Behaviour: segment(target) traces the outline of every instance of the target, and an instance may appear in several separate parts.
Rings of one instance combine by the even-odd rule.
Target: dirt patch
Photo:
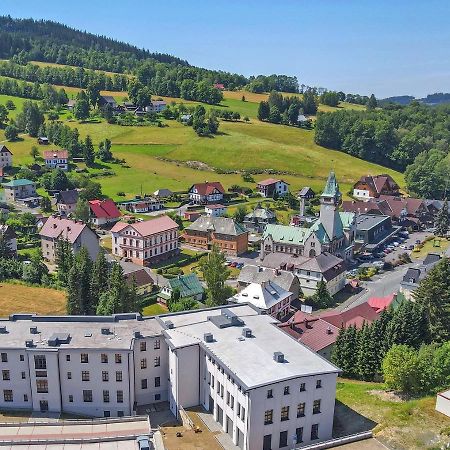
[[[411,400],[411,396],[407,394],[402,393],[393,391],[375,390],[371,390],[367,392],[370,393],[368,394],[375,396],[384,401],[394,402],[398,403],[403,402],[410,400]]]

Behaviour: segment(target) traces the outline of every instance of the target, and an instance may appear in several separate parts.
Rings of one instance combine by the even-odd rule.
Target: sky
[[[172,54],[198,66],[250,75],[279,73],[296,76],[301,84],[368,95],[373,93],[379,98],[396,95],[412,95],[418,97],[437,92],[450,92],[450,0],[208,0],[79,0],[73,1],[51,0],[0,0],[0,14],[14,17],[56,20],[76,28],[122,40],[149,50]]]

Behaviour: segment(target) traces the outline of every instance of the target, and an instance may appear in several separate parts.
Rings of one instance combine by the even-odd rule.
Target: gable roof
[[[27,179],[15,179],[13,180],[12,180],[7,183],[3,183],[2,185],[7,188],[12,187],[26,186],[35,184],[34,182]]]
[[[167,281],[172,291],[178,289],[180,293],[180,297],[182,298],[195,296],[203,293],[204,289],[197,276],[195,273],[190,273],[192,274],[182,275]]]
[[[374,176],[370,175],[364,176],[354,185],[355,189],[359,184],[367,184],[375,193],[379,195],[383,190],[386,186],[389,190],[391,186],[395,190],[399,188],[397,184],[391,176],[387,174],[382,174]]]
[[[325,280],[329,281],[333,279],[338,275],[342,273],[346,270],[346,265],[343,259],[330,253],[326,252],[323,252],[313,258],[311,258],[304,262],[299,265],[298,269],[317,272],[321,273]]]
[[[82,222],[56,216],[50,216],[44,224],[39,232],[39,235],[52,239],[58,239],[60,238],[68,240],[72,245],[82,233],[86,230],[96,235],[87,225]]]
[[[233,302],[240,303],[250,303],[256,307],[266,311],[282,301],[290,297],[292,293],[284,289],[273,281],[264,281],[261,283],[251,283],[240,292],[235,295],[232,299]]]
[[[301,197],[311,196],[315,196],[315,192],[313,191],[311,187],[307,186],[305,186],[299,191],[298,196]]]
[[[0,145],[0,153],[8,153],[12,155],[12,153],[5,145],[1,144]]]
[[[231,218],[208,216],[200,216],[197,220],[187,227],[186,230],[199,231],[207,232],[208,231],[212,231],[216,233],[226,235],[237,236],[242,234],[247,233],[243,226],[236,222]]]
[[[278,183],[279,182],[285,183],[286,184],[290,184],[281,179],[267,178],[269,179],[267,179],[260,181],[257,183],[258,185],[267,186]]]
[[[131,285],[134,281],[135,282],[137,287],[147,286],[145,285],[153,284],[153,279],[147,271],[143,268],[140,269],[135,271],[124,273],[124,276],[127,282],[127,284]]]
[[[43,152],[43,156],[44,160],[61,159],[68,159],[68,151],[66,150],[49,150]]]
[[[109,218],[113,219],[121,216],[120,212],[113,200],[109,199],[103,200],[93,200],[89,201],[89,205],[92,213],[96,218]]]
[[[342,312],[331,311],[322,313],[318,316],[327,322],[339,328],[347,328],[352,325],[356,326],[358,328],[362,327],[364,322],[368,324],[379,318],[379,314],[366,302]]]
[[[119,232],[128,227],[130,227],[142,236],[147,236],[159,233],[168,231],[173,229],[178,228],[178,224],[168,216],[165,215],[146,221],[129,224],[125,222],[117,222],[111,230],[112,233]]]
[[[101,94],[100,99],[103,99],[104,102],[109,103],[116,103],[116,101],[113,96],[103,95],[102,96]]]
[[[252,221],[253,219],[272,220],[276,219],[276,217],[275,213],[271,210],[267,208],[262,208],[259,204],[253,211],[245,215],[245,220],[248,221]]]
[[[245,265],[240,272],[237,281],[240,283],[250,284],[251,283],[261,283],[266,281],[270,281],[275,283],[282,288],[287,291],[291,290],[292,285],[295,281],[295,275],[291,272],[261,267],[254,265]]]
[[[393,303],[397,296],[398,295],[394,293],[383,297],[374,297],[370,298],[367,302],[371,308],[373,308],[377,314],[381,313],[384,309],[386,309]]]
[[[60,191],[57,196],[57,204],[76,204],[78,200],[79,194],[77,190],[75,189],[71,189],[73,190]]]
[[[213,194],[215,190],[217,190],[221,193],[224,194],[225,192],[224,188],[220,182],[206,182],[202,183],[199,183],[192,185],[188,192],[192,192],[194,188],[196,189],[198,194],[204,196]]]

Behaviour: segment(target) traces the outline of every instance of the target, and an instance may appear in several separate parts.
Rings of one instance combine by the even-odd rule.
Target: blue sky
[[[169,53],[188,60],[193,65],[241,73],[245,75],[279,73],[296,75],[301,83],[361,94],[375,93],[377,97],[396,95],[411,95],[420,96],[436,92],[450,92],[450,1],[446,0],[191,0],[79,0],[73,1],[51,0],[0,0],[0,14],[9,14],[14,17],[27,17],[51,19],[98,34],[104,34],[151,50]]]

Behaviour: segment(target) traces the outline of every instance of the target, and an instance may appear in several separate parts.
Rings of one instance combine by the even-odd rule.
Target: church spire
[[[333,170],[331,170],[328,176],[328,177],[325,188],[322,194],[321,193],[321,197],[331,197],[335,199],[336,203],[338,203],[341,197],[341,195],[338,182],[337,182],[335,174]]]

